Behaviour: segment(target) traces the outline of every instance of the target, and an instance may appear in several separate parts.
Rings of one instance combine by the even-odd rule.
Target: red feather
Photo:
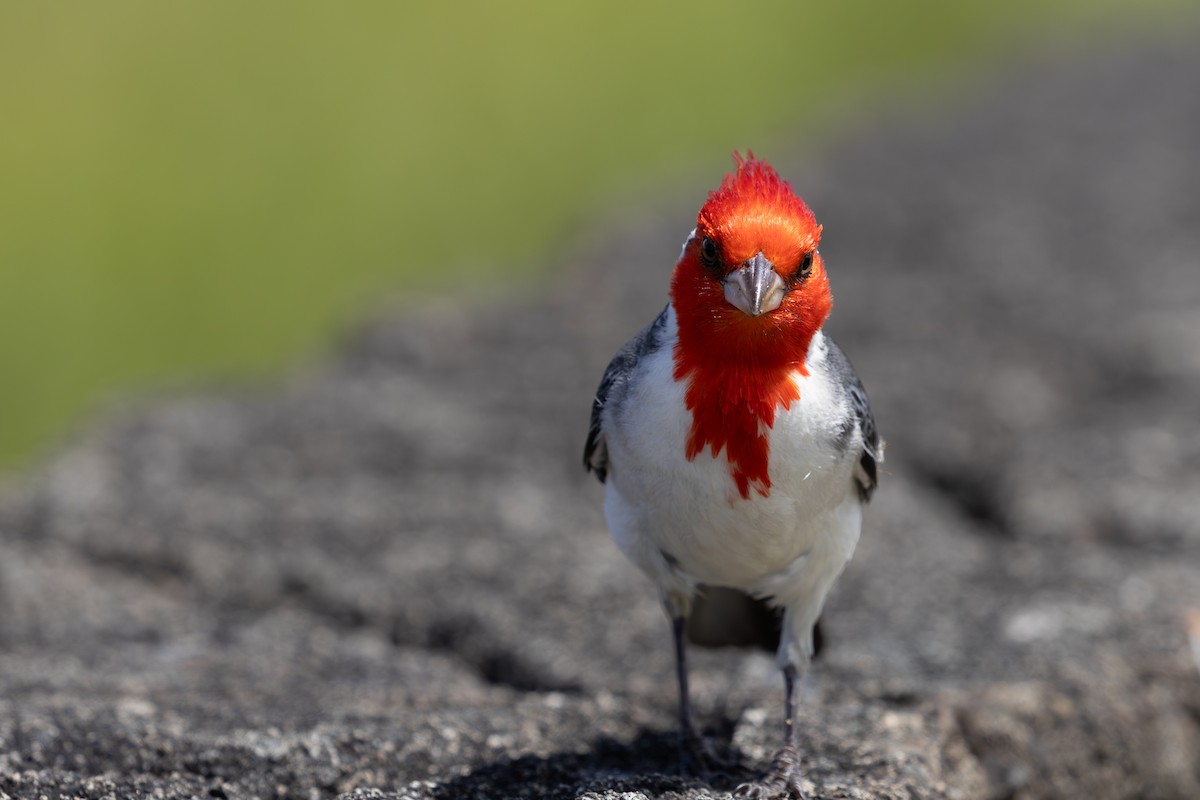
[[[766,497],[771,487],[768,465],[771,431],[779,408],[787,409],[800,395],[792,373],[806,374],[805,359],[812,337],[829,315],[833,303],[821,255],[814,254],[810,275],[791,289],[778,309],[753,318],[726,302],[723,287],[700,262],[699,242],[709,237],[718,245],[727,273],[761,251],[786,281],[792,280],[806,255],[815,251],[822,231],[810,210],[768,163],[735,155],[738,167],[708,199],[698,215],[696,237],[685,250],[673,273],[670,292],[679,328],[679,339],[674,352],[674,379],[687,382],[686,403],[693,416],[685,453],[690,461],[708,448],[715,459],[724,450],[733,481],[742,498],[749,498],[751,488]]]

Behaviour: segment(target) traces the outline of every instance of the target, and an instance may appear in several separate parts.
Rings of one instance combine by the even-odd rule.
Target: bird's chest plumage
[[[749,588],[784,570],[821,544],[838,527],[830,521],[852,491],[853,443],[846,440],[848,406],[837,385],[820,369],[824,339],[815,339],[808,375],[795,371],[787,375],[795,389],[786,405],[775,407],[772,421],[754,432],[765,437],[767,482],[747,492],[740,486],[727,444],[714,454],[711,446],[688,448],[695,439],[695,414],[687,405],[687,380],[676,380],[670,344],[649,355],[641,364],[622,403],[611,411],[606,426],[612,468],[607,506],[614,533],[625,551],[648,541],[687,576],[703,582]]]

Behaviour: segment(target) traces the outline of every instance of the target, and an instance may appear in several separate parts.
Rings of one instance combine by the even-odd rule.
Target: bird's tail
[[[751,646],[774,652],[779,647],[782,625],[783,610],[771,607],[765,600],[754,598],[739,590],[705,585],[701,587],[694,601],[686,629],[688,640],[700,646],[711,647],[734,646],[744,647]],[[813,631],[814,655],[822,649],[822,634],[819,621]]]

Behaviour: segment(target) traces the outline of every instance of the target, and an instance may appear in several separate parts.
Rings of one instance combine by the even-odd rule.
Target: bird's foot
[[[686,774],[707,778],[718,777],[730,778],[737,770],[737,765],[720,757],[708,741],[694,730],[683,735],[681,742],[681,769]]]
[[[734,793],[735,797],[747,800],[805,800],[805,795],[802,789],[802,775],[800,767],[800,757],[798,751],[794,745],[789,744],[784,746],[776,755],[767,774],[759,782],[739,785]]]

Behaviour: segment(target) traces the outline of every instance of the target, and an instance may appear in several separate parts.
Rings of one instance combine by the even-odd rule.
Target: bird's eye
[[[717,266],[719,255],[717,244],[710,238],[704,237],[700,244],[700,254],[701,260],[706,267],[713,267]]]
[[[816,251],[812,250],[804,255],[795,274],[794,282],[798,283],[804,281],[810,276]]]

